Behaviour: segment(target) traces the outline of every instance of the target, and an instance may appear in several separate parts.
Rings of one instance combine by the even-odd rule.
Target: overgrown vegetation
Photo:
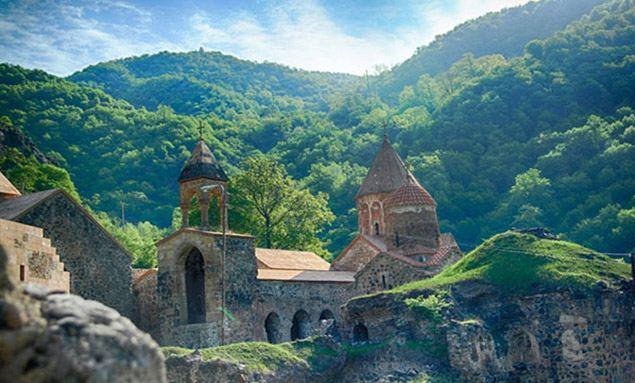
[[[279,369],[294,364],[301,364],[313,371],[321,371],[328,366],[331,360],[339,355],[337,351],[328,347],[318,344],[312,338],[299,341],[277,344],[272,344],[264,342],[245,342],[210,348],[199,349],[202,359],[206,361],[219,359],[245,365],[248,370],[263,372],[274,372]],[[161,347],[166,358],[172,356],[184,356],[194,351],[181,347]]]
[[[540,239],[532,235],[513,232],[506,232],[492,237],[460,260],[432,278],[411,282],[390,291],[394,293],[402,293],[414,290],[442,288],[449,285],[466,281],[481,281],[491,284],[503,293],[513,295],[570,288],[580,291],[587,291],[602,283],[609,288],[619,287],[621,282],[630,278],[630,266],[620,259],[615,259],[576,244],[560,240]],[[424,307],[428,312],[433,310]]]
[[[422,316],[422,317],[435,323],[441,323],[443,316],[443,311],[452,306],[451,302],[447,300],[448,295],[446,291],[441,291],[428,295],[427,297],[422,295],[414,298],[408,298],[403,301],[407,307]]]
[[[453,232],[464,249],[473,248],[481,239],[515,226],[547,226],[569,239],[602,251],[627,252],[635,248],[635,90],[635,7],[630,0],[609,0],[588,12],[597,0],[541,1],[471,21],[423,48],[407,63],[355,87],[359,77],[312,73],[266,64],[254,64],[216,53],[200,52],[149,55],[96,65],[65,80],[44,73],[0,64],[0,109],[7,120],[27,133],[42,151],[69,172],[83,200],[95,210],[118,216],[123,201],[129,222],[149,222],[162,228],[169,227],[178,198],[176,177],[194,142],[199,121],[211,127],[203,135],[232,178],[245,158],[263,153],[278,161],[293,179],[316,195],[324,192],[336,220],[323,220],[319,241],[332,255],[341,252],[357,226],[353,198],[380,141],[383,123],[389,121],[388,132],[399,152],[413,167],[414,173],[436,199],[443,229]],[[586,16],[555,33],[585,12]],[[509,37],[500,30],[514,31]]]

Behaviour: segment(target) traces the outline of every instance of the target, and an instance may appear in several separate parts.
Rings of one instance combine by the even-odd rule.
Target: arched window
[[[291,340],[303,339],[308,337],[310,334],[310,320],[309,316],[307,312],[303,310],[299,310],[294,314],[291,330]]]
[[[374,224],[375,235],[378,236],[380,235],[380,229],[379,224],[380,223],[376,222]]]
[[[185,278],[187,305],[188,323],[203,323],[206,321],[205,302],[205,276],[203,256],[198,249],[194,248],[188,254],[185,261]]]
[[[382,288],[385,289],[387,288],[387,285],[385,275],[382,274],[381,276],[382,284]]]
[[[334,320],[335,318],[333,312],[328,309],[324,309],[320,315],[319,319],[320,321],[327,320]]]
[[[267,342],[274,344],[280,342],[280,319],[278,315],[274,311],[267,316],[265,323],[265,329],[267,336]]]
[[[363,323],[359,323],[354,327],[353,332],[353,341],[357,343],[358,342],[365,342],[369,340],[368,331],[368,330],[365,325],[361,324]]]
[[[400,240],[399,233],[397,232],[395,232],[395,246],[398,247],[400,246]]]

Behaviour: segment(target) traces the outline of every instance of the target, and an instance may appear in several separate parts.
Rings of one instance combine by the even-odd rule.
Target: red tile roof
[[[405,184],[388,196],[384,203],[385,207],[409,206],[430,205],[436,207],[436,203],[430,194],[409,175]]]

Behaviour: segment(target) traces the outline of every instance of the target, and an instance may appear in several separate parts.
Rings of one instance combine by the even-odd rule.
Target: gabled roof
[[[193,149],[190,157],[181,171],[178,181],[181,182],[199,178],[206,178],[221,181],[227,181],[228,177],[215,158],[211,151],[202,138],[201,138]]]
[[[384,136],[383,143],[375,157],[368,173],[355,197],[358,198],[367,194],[385,193],[390,193],[396,190],[405,183],[409,172],[401,159],[389,142],[387,136]]]
[[[0,172],[0,194],[2,194],[12,196],[20,196],[21,194],[17,188]]]
[[[32,208],[36,206],[48,198],[62,191],[59,189],[53,189],[49,190],[38,192],[10,199],[0,202],[0,218],[10,220],[15,220]]]
[[[258,269],[257,280],[274,281],[297,282],[330,282],[351,283],[355,281],[354,277],[355,273],[352,272],[340,271],[308,270],[291,270],[269,269]]]
[[[329,270],[330,264],[325,260],[312,252],[275,249],[255,248],[255,257],[264,265],[266,269],[306,270]]]

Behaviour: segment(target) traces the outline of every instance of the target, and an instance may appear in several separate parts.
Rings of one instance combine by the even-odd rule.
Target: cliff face
[[[353,323],[363,321],[368,328],[371,342],[386,346],[360,362],[350,364],[351,369],[343,372],[344,376],[353,374],[356,364],[366,365],[366,373],[357,375],[352,381],[372,381],[370,371],[377,375],[414,376],[431,371],[453,371],[467,381],[489,382],[502,381],[543,382],[631,382],[635,373],[635,321],[631,291],[627,289],[609,290],[600,288],[587,295],[568,290],[517,297],[504,297],[490,285],[467,282],[453,286],[440,296],[438,291],[422,291],[402,296],[377,296],[351,301],[347,306],[348,319]],[[399,360],[398,364],[386,362]]]

